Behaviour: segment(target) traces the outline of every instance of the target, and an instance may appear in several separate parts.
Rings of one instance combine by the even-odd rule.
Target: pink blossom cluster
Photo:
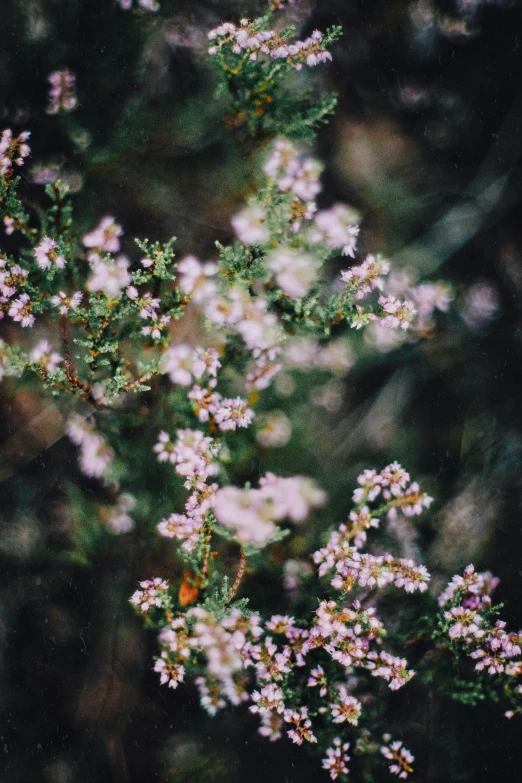
[[[29,294],[25,293],[11,301],[9,306],[8,315],[16,322],[20,322],[22,327],[32,327],[35,321],[35,317],[32,312],[32,303]]]
[[[210,420],[216,424],[222,431],[236,430],[238,427],[245,428],[251,423],[254,415],[253,411],[248,407],[247,401],[240,397],[232,398],[224,398],[218,393],[207,387],[203,388],[196,384],[192,388],[188,395],[189,399],[193,402],[194,410],[200,421],[204,423]]]
[[[338,605],[336,601],[322,601],[316,611],[315,623],[310,632],[306,648],[303,652],[321,647],[329,654],[331,658],[345,668],[356,667],[363,668],[371,672],[373,676],[380,677],[388,681],[390,690],[397,690],[412,678],[414,672],[408,669],[406,660],[394,656],[383,650],[376,650],[375,645],[380,645],[383,626],[376,616],[373,606],[364,611],[356,600],[351,607]],[[327,684],[321,667],[311,671],[308,687],[320,685],[322,693],[326,693]]]
[[[125,256],[121,255],[114,259],[110,258],[103,258],[96,253],[92,253],[88,259],[91,265],[92,273],[87,282],[87,287],[90,292],[102,292],[109,298],[119,298],[123,289],[131,283],[131,276],[128,269],[129,265],[129,261]]]
[[[340,250],[342,255],[354,257],[359,231],[358,214],[347,206],[340,204],[336,204],[330,208],[316,213],[314,219],[312,228],[309,237],[310,242],[323,244],[330,248]]]
[[[217,273],[218,269],[217,265],[213,262],[201,263],[195,256],[186,256],[179,262],[177,267],[178,275],[178,286],[185,293],[189,295],[193,301],[199,304],[211,299],[216,295],[217,288],[213,279]]]
[[[66,430],[71,441],[80,447],[79,463],[82,471],[86,476],[99,478],[105,475],[113,459],[114,453],[102,436],[94,431],[93,424],[77,415],[73,414],[66,422]]]
[[[389,735],[384,735],[383,739],[384,743],[380,749],[381,754],[388,760],[392,762],[389,766],[389,771],[401,779],[406,779],[413,771],[412,764],[414,760],[414,756],[403,745],[402,741],[393,741]]]
[[[136,0],[137,7],[147,11],[153,12],[157,12],[160,8],[160,4],[155,0]],[[115,0],[123,10],[130,10],[133,6],[133,0]]]
[[[281,350],[279,344],[282,339],[282,331],[276,315],[268,311],[268,303],[261,295],[253,298],[244,290],[237,286],[232,286],[223,297],[218,292],[214,278],[217,272],[217,265],[211,262],[203,263],[193,256],[187,256],[178,263],[178,287],[202,308],[205,318],[215,326],[237,332],[242,338],[255,361],[253,368],[246,375],[246,386],[248,390],[266,388],[282,367],[276,360]],[[179,379],[173,382],[190,385],[189,375],[196,379],[200,377],[193,372],[192,355],[187,347],[182,348],[176,346],[167,355],[166,360],[172,369],[171,375]],[[194,397],[198,396],[198,390],[194,389]],[[215,385],[213,377],[209,386]],[[196,373],[200,366],[196,363]],[[212,406],[216,400],[210,400]],[[207,395],[202,394],[202,399]]]
[[[200,380],[205,373],[210,377],[209,385],[214,386],[216,382],[217,371],[221,366],[217,351],[213,348],[205,349],[199,346],[194,348],[184,343],[180,343],[170,347],[165,353],[163,362],[164,370],[169,376],[172,382],[179,385],[188,386],[195,380]]]
[[[266,224],[267,214],[263,207],[259,205],[252,205],[242,210],[233,217],[231,222],[238,239],[245,245],[261,244],[267,242],[270,238],[270,232]]]
[[[368,530],[379,526],[379,517],[386,513],[394,515],[399,507],[405,515],[419,514],[432,503],[432,498],[420,492],[417,483],[410,484],[410,475],[397,463],[392,463],[379,473],[374,470],[365,470],[358,478],[359,487],[354,491],[353,499],[357,506],[350,514],[348,522],[332,532],[326,545],[313,554],[314,561],[319,567],[319,576],[324,576],[330,571],[336,571],[330,582],[335,589],[349,592],[356,586],[371,589],[391,584],[408,592],[425,591],[430,577],[426,567],[418,566],[410,559],[396,558],[389,554],[375,555],[360,552],[358,548],[366,542]],[[372,512],[368,504],[375,502],[378,498],[384,499],[384,505]]]
[[[390,330],[387,324],[381,319],[374,321],[367,333],[367,340],[371,342],[381,351],[387,351],[397,347],[405,339],[414,339],[432,332],[435,326],[434,315],[436,311],[443,312],[447,311],[452,298],[451,292],[447,285],[440,283],[424,283],[416,285],[412,276],[406,271],[395,271],[387,277],[383,287],[385,295],[389,298],[402,300],[406,299],[415,311],[415,317],[409,321],[409,329]],[[394,309],[390,302],[389,309]],[[393,312],[387,314],[394,316]],[[408,335],[404,334],[407,330]]]
[[[341,775],[348,775],[349,771],[347,764],[351,760],[348,754],[349,746],[348,742],[342,743],[339,737],[333,739],[333,745],[326,749],[326,756],[322,761],[322,768],[328,771],[332,780],[336,780]]]
[[[115,504],[103,515],[104,524],[110,532],[115,535],[120,535],[131,531],[134,527],[134,521],[129,513],[134,507],[136,503],[136,499],[131,495],[127,493],[122,493],[117,496]]]
[[[54,266],[60,269],[64,268],[66,264],[66,259],[56,251],[57,246],[57,242],[49,237],[45,236],[35,248],[34,253],[39,268],[43,270],[48,270]]]
[[[149,336],[156,340],[161,339],[162,334],[166,331],[171,320],[171,316],[157,312],[161,304],[161,300],[153,296],[151,292],[145,292],[141,297],[135,286],[132,285],[127,288],[125,292],[128,298],[134,301],[139,310],[140,317],[151,322],[141,328],[142,335]]]
[[[159,578],[155,578],[151,580],[144,580],[139,583],[140,589],[136,590],[129,600],[141,613],[145,614],[153,607],[159,608],[163,605],[164,595],[167,593],[169,586],[168,582]]]
[[[240,609],[231,609],[219,620],[213,613],[200,606],[189,609],[184,617],[176,617],[161,631],[159,641],[163,649],[161,657],[156,663],[155,668],[160,674],[162,683],[175,688],[182,679],[187,661],[193,654],[205,657],[205,676],[197,680],[202,705],[211,716],[226,705],[225,699],[231,704],[236,705],[250,698],[245,689],[247,681],[244,671],[245,665],[243,651],[256,642],[263,632],[258,615],[254,614],[245,615]]]
[[[233,531],[239,542],[265,546],[278,530],[275,522],[288,518],[295,522],[301,522],[307,517],[311,508],[321,505],[325,499],[324,493],[316,488],[310,480],[300,476],[282,478],[270,473],[261,479],[259,489],[244,489],[228,486],[218,490],[213,500],[213,507],[218,522]]]
[[[323,344],[309,337],[301,336],[290,338],[285,344],[283,350],[284,363],[285,367],[306,371],[315,369],[328,371],[340,376],[344,375],[350,370],[354,363],[354,357],[346,341],[342,339],[335,339]]]
[[[260,419],[260,426],[256,434],[256,441],[264,448],[280,448],[286,445],[290,439],[292,432],[292,427],[291,422],[284,412],[276,410],[268,413]]]
[[[114,253],[120,251],[120,237],[123,233],[122,228],[116,223],[114,218],[110,216],[105,216],[94,230],[83,237],[83,243],[85,247],[92,249],[98,252]]]
[[[390,295],[386,296],[380,296],[378,301],[380,306],[383,308],[384,316],[381,320],[382,325],[389,328],[407,330],[410,324],[417,312],[412,302],[408,300],[400,300]]]
[[[211,508],[213,496],[218,488],[218,484],[207,484],[199,479],[186,479],[185,488],[193,489],[185,504],[185,514],[174,513],[159,523],[157,527],[159,534],[167,538],[174,538],[183,542],[182,547],[183,551],[192,552],[201,540],[201,534],[204,528],[205,517]]]
[[[344,547],[334,552],[329,547],[325,562],[329,562],[330,558],[334,558],[336,574],[330,583],[335,588],[342,591],[351,591],[356,585],[372,589],[376,587],[381,588],[389,584],[402,588],[407,592],[426,591],[430,575],[424,565],[416,566],[411,559],[397,559],[388,554],[378,556],[366,553],[361,553],[354,547]],[[319,553],[314,553],[314,559],[317,555],[316,562],[321,562],[323,555],[319,549]]]
[[[332,722],[337,724],[347,722],[353,725],[357,725],[360,717],[362,707],[360,702],[353,696],[350,693],[347,686],[341,684],[337,687],[336,700],[329,705],[331,712]]]
[[[465,568],[463,575],[454,575],[452,579],[443,592],[439,595],[438,602],[441,607],[453,600],[457,591],[462,591],[463,598],[462,603],[465,608],[475,609],[479,609],[483,606],[491,606],[491,593],[495,590],[499,583],[499,579],[493,576],[490,571],[480,573],[476,572],[472,563]]]
[[[177,473],[189,480],[204,481],[210,476],[215,475],[218,471],[218,467],[214,462],[219,450],[219,445],[210,437],[206,436],[200,431],[188,428],[177,431],[177,440],[173,444],[168,433],[161,431],[158,437],[158,442],[153,449],[157,453],[159,462],[169,462],[174,465]]]
[[[283,192],[289,192],[301,201],[313,203],[315,198],[321,190],[320,178],[321,166],[319,162],[299,150],[287,139],[279,138],[274,142],[269,156],[264,164],[263,169],[268,178],[276,183],[279,190]],[[312,217],[315,206],[308,217]]]
[[[162,629],[159,635],[159,640],[162,650],[160,657],[155,662],[154,671],[160,674],[160,683],[174,689],[184,680],[185,664],[190,655],[191,650],[189,639],[189,633],[186,622],[186,618],[182,616],[177,616],[169,622],[167,626]]]
[[[7,310],[9,316],[16,322],[20,322],[23,327],[30,327],[34,324],[35,318],[32,312],[32,303],[29,294],[23,293],[14,298],[19,292],[19,288],[24,287],[27,282],[28,271],[24,269],[17,264],[8,266],[8,260],[0,256],[0,319],[4,318],[4,309]]]
[[[63,361],[63,357],[55,351],[53,349],[49,341],[45,339],[39,341],[30,354],[31,361],[42,366],[46,373],[53,373]]]
[[[57,114],[60,110],[65,111],[71,111],[77,106],[77,100],[75,86],[76,78],[74,74],[67,69],[58,70],[49,74],[48,80],[51,85],[49,93],[49,104],[47,110],[47,114]]]
[[[31,151],[27,142],[30,136],[30,132],[25,131],[14,137],[11,129],[5,129],[0,136],[0,176],[5,177],[11,176],[13,172],[13,164],[20,166],[24,166],[24,159],[29,156]]]
[[[406,659],[400,658],[392,655],[385,650],[381,650],[378,654],[373,651],[369,653],[370,663],[366,665],[371,671],[373,676],[381,677],[387,681],[391,690],[396,690],[400,688],[412,678],[415,672],[407,668],[408,665]]]
[[[51,298],[51,303],[58,308],[58,312],[62,315],[66,314],[71,310],[77,310],[80,305],[84,295],[79,291],[75,292],[72,296],[68,296],[64,291],[60,291]]]
[[[487,670],[490,675],[505,673],[519,675],[521,661],[511,661],[522,655],[522,632],[506,632],[506,622],[498,620],[493,625],[485,619],[484,614],[491,606],[491,592],[499,582],[488,572],[476,573],[473,566],[469,565],[462,575],[455,575],[447,587],[439,597],[439,605],[445,607],[453,603],[444,613],[449,638],[454,641],[461,640],[469,656],[477,662],[475,666],[477,671]]]
[[[364,611],[361,607],[360,602],[356,601],[350,606],[341,606],[335,601],[331,600],[327,601],[322,600],[315,613],[314,624],[310,632],[309,645],[314,648],[324,648],[331,658],[345,668],[353,666],[364,666],[372,647],[372,642],[379,643],[383,628],[382,624],[375,615],[375,611],[372,607]],[[310,680],[309,687],[313,687]]]
[[[360,486],[353,492],[353,501],[358,504],[375,501],[381,495],[388,507],[386,511],[393,516],[396,509],[401,509],[402,513],[408,516],[420,515],[426,509],[430,507],[433,499],[425,493],[420,492],[419,486],[416,482],[410,483],[410,474],[395,462],[387,466],[379,473],[374,470],[366,470],[358,476],[357,480]]]
[[[313,734],[311,721],[308,715],[307,707],[303,706],[299,711],[290,709],[286,709],[283,714],[283,718],[285,722],[291,724],[292,728],[287,731],[287,736],[296,744],[301,745],[304,740],[313,743],[317,743],[317,737]]]
[[[281,351],[279,344],[282,339],[282,331],[276,315],[268,311],[268,301],[259,295],[254,299],[237,286],[228,290],[226,298],[218,296],[211,298],[207,303],[205,314],[210,321],[220,327],[227,327],[239,334],[255,360],[255,365],[246,375],[246,389],[265,389],[282,365],[276,361]]]
[[[305,296],[317,278],[317,263],[313,256],[299,249],[288,247],[280,247],[269,254],[266,261],[268,269],[274,274],[277,284],[286,295],[295,298],[299,298]]]
[[[369,254],[361,265],[353,267],[348,270],[341,271],[341,280],[352,285],[356,299],[362,299],[375,289],[382,291],[384,286],[384,278],[389,272],[390,267],[389,262],[379,255],[376,256]]]
[[[242,19],[238,28],[232,23],[225,23],[209,32],[208,37],[211,43],[208,51],[210,55],[215,55],[224,45],[230,45],[231,51],[235,54],[246,53],[251,61],[256,61],[261,54],[276,59],[284,59],[298,70],[305,64],[312,67],[322,62],[331,61],[331,55],[321,43],[322,33],[316,29],[306,40],[287,43],[274,31],[265,31],[257,29],[255,25],[247,19]]]

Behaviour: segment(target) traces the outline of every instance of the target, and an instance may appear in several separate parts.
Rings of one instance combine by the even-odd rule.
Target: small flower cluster
[[[154,0],[136,0],[136,5],[135,7],[132,0],[116,0],[119,6],[124,10],[129,10],[134,7],[148,11],[153,12],[157,12],[160,8],[160,4]]]
[[[57,250],[57,241],[45,236],[35,248],[34,253],[37,263],[40,269],[45,270],[51,269],[54,266],[60,269],[64,268],[66,264],[66,260]]]
[[[390,735],[383,735],[383,742],[386,743],[381,746],[380,751],[385,758],[392,763],[389,766],[389,771],[401,779],[407,779],[408,775],[413,772],[412,764],[415,758],[408,749],[404,747],[402,741],[393,741]]]
[[[325,370],[340,376],[344,375],[350,370],[354,363],[354,357],[346,341],[341,339],[331,340],[325,344],[320,343],[316,340],[302,336],[288,339],[284,346],[283,355],[284,367],[291,369],[296,369],[302,371],[309,371],[314,369]]]
[[[333,739],[333,746],[326,748],[326,756],[322,761],[322,767],[329,772],[331,780],[335,780],[341,775],[348,775],[349,771],[347,764],[350,760],[348,753],[350,744],[348,742],[342,743],[339,737]]]
[[[4,308],[13,320],[20,323],[22,327],[30,327],[34,324],[35,318],[32,312],[32,304],[29,293],[22,292],[27,283],[28,271],[17,264],[9,264],[7,259],[0,257],[0,319],[4,317]],[[14,298],[16,294],[20,295]]]
[[[31,151],[27,142],[30,136],[30,132],[25,131],[14,137],[11,129],[5,129],[0,136],[0,176],[7,178],[11,176],[13,172],[13,164],[20,166],[24,166],[24,159],[28,157]]]
[[[219,445],[210,437],[206,436],[199,430],[187,429],[177,431],[177,439],[173,444],[168,433],[162,431],[159,435],[158,441],[154,448],[160,462],[169,462],[174,465],[177,473],[190,480],[199,481],[205,481],[209,476],[214,475],[218,472],[218,468],[214,461],[219,451]]]
[[[380,256],[368,255],[363,264],[341,272],[341,277],[342,281],[348,283],[353,287],[356,299],[362,299],[375,289],[382,291],[384,286],[384,277],[389,273],[390,267],[389,263]]]
[[[257,614],[246,614],[241,605],[229,606],[247,564],[244,551],[234,586],[220,605],[209,599],[174,615],[172,594],[161,580],[143,582],[131,600],[148,621],[161,629],[159,640],[161,652],[154,666],[162,683],[174,688],[193,672],[203,708],[212,715],[227,705],[250,701],[250,712],[260,717],[259,733],[275,742],[285,733],[296,744],[320,742],[321,725],[358,727],[367,697],[359,691],[368,685],[368,675],[385,680],[392,692],[403,686],[414,676],[405,659],[381,648],[385,629],[372,606],[364,607],[358,599],[347,605],[344,600],[322,600],[306,622],[297,622],[294,616],[278,614],[263,622]],[[164,434],[156,449],[162,461],[171,461],[183,476],[190,476],[195,495],[206,486],[205,506],[194,514],[174,514],[158,526],[163,535],[183,539],[182,551],[203,558],[203,565],[184,575],[193,583],[195,597],[207,589],[210,536],[220,532],[215,520],[233,534],[234,539],[248,552],[270,542],[278,530],[273,522],[287,517],[296,522],[304,521],[312,507],[324,503],[324,494],[303,477],[280,478],[270,473],[260,480],[260,489],[226,486],[220,489],[203,484],[211,458],[215,456],[213,441],[197,431],[180,431],[175,444]],[[379,473],[367,470],[359,479],[358,501],[368,502],[382,493],[390,502],[412,496],[408,475],[396,462]],[[410,592],[426,589],[427,571],[407,560],[394,560],[387,556],[379,565],[380,573],[391,572],[393,581]],[[324,748],[323,767],[333,780],[347,774],[349,744],[336,739]],[[332,546],[314,557],[323,567],[336,547]],[[363,587],[373,584],[371,575],[364,579],[361,565],[357,583]],[[355,547],[348,547],[355,562],[366,563],[369,556],[356,555]],[[376,587],[392,580],[375,578]],[[390,508],[386,503],[379,512],[380,516]],[[407,751],[400,757],[408,763]],[[341,547],[346,558],[348,549]]]
[[[490,593],[499,583],[489,572],[476,573],[473,565],[469,565],[462,575],[455,575],[447,587],[439,597],[439,605],[443,608],[442,627],[450,640],[462,644],[467,655],[476,661],[475,667],[477,671],[486,671],[491,675],[506,674],[518,674],[522,661],[511,660],[522,655],[522,632],[506,632],[506,622],[494,618]]]
[[[104,438],[94,431],[94,424],[74,414],[66,421],[66,431],[72,442],[80,448],[79,462],[81,470],[87,477],[100,478],[106,475],[114,456],[114,452],[107,444]]]
[[[200,380],[206,372],[209,377],[209,385],[213,387],[216,383],[217,370],[221,366],[216,349],[211,348],[207,350],[200,347],[193,348],[183,343],[178,343],[167,350],[164,355],[164,369],[174,384],[188,386],[195,380]]]
[[[444,283],[427,283],[415,284],[413,277],[406,271],[394,271],[382,281],[380,289],[384,294],[381,304],[387,312],[388,320],[374,320],[365,338],[379,350],[385,352],[398,347],[405,339],[412,340],[428,335],[433,332],[435,325],[434,317],[436,312],[447,312],[452,298],[451,289]],[[408,307],[404,313],[396,305],[397,301],[407,301]],[[391,330],[386,326],[396,324],[395,330]],[[398,317],[399,323],[393,320]]]
[[[312,206],[308,206],[309,218],[313,216],[316,209],[314,199],[321,191],[320,176],[323,167],[317,160],[305,154],[287,139],[279,138],[273,143],[271,151],[264,164],[263,170],[266,175],[277,187],[282,193],[291,193],[293,197]]]
[[[47,114],[56,114],[62,111],[71,111],[77,106],[77,100],[75,86],[76,78],[74,74],[67,69],[54,71],[49,75],[48,80],[51,85],[49,93],[49,104],[47,110]]]
[[[321,243],[332,249],[340,250],[342,255],[354,257],[355,253],[359,228],[358,222],[359,216],[356,212],[342,204],[336,204],[330,208],[316,213],[313,221],[313,225],[309,239],[314,244]],[[360,267],[356,267],[361,278],[369,279],[373,273],[369,268],[369,259]],[[387,274],[390,265],[386,268],[386,262],[383,262],[381,274]],[[346,271],[340,274],[344,281],[351,280]],[[360,288],[357,292],[357,298],[361,298]]]
[[[38,343],[32,350],[30,356],[32,362],[41,366],[46,373],[53,373],[63,361],[63,357],[54,350],[48,340],[45,339],[38,342]]]
[[[267,544],[277,531],[275,522],[288,518],[295,522],[301,522],[308,516],[310,508],[320,506],[325,500],[324,493],[316,488],[310,480],[299,476],[288,478],[282,478],[270,473],[260,479],[260,489],[240,489],[231,485],[218,490],[213,500],[213,508],[218,522],[233,531],[237,540],[242,543],[263,546]]]
[[[160,608],[163,604],[164,598],[169,586],[168,582],[159,578],[155,578],[151,580],[145,580],[140,582],[140,589],[136,590],[129,600],[137,609],[141,614],[146,614],[154,607]]]
[[[278,60],[284,60],[298,71],[305,64],[310,67],[331,60],[331,54],[321,43],[323,37],[321,32],[316,30],[306,40],[289,43],[272,30],[262,30],[256,22],[251,22],[247,19],[242,19],[238,28],[232,23],[225,23],[209,32],[208,37],[211,44],[208,51],[210,55],[215,55],[224,48],[236,54],[246,55],[250,61],[255,61],[262,55]]]

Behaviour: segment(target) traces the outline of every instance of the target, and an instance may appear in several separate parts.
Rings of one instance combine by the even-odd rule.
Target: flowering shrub
[[[243,475],[239,467],[255,441],[262,448],[284,448],[292,436],[291,421],[282,410],[259,407],[288,368],[306,371],[314,367],[341,377],[356,360],[345,339],[350,330],[366,329],[368,341],[385,351],[408,340],[418,340],[435,328],[434,313],[448,311],[452,291],[440,282],[417,283],[377,253],[356,260],[360,218],[347,204],[318,206],[322,167],[311,151],[314,134],[334,108],[335,97],[296,93],[290,86],[303,72],[332,59],[330,48],[341,33],[338,28],[297,39],[294,29],[280,30],[272,15],[221,25],[208,33],[210,57],[220,77],[219,95],[229,102],[228,124],[254,138],[251,197],[230,221],[234,237],[228,244],[216,242],[216,257],[206,262],[191,255],[176,259],[174,242],[136,241],[139,258],[124,250],[124,229],[112,215],[105,215],[85,233],[76,229],[68,187],[58,180],[46,186],[47,208],[36,209],[25,201],[19,169],[30,154],[29,132],[2,131],[0,201],[4,232],[20,245],[0,258],[0,318],[24,331],[0,344],[0,373],[27,382],[37,381],[63,404],[67,435],[78,450],[79,469],[106,490],[107,502],[97,518],[113,535],[132,531],[141,501],[132,493],[142,467],[121,445],[117,432],[134,426],[147,392],[153,395],[143,440],[172,493],[171,508],[150,520],[159,537],[176,541],[181,573],[142,580],[130,601],[147,626],[158,632],[159,651],[153,669],[171,690],[189,681],[197,687],[201,705],[208,714],[243,705],[257,720],[259,733],[272,742],[285,737],[321,756],[322,767],[331,779],[346,779],[354,756],[371,766],[384,760],[390,772],[403,780],[413,773],[414,755],[388,733],[385,716],[388,694],[406,686],[414,676],[433,678],[435,662],[449,672],[449,651],[459,668],[470,664],[479,674],[448,677],[450,695],[472,705],[485,697],[509,701],[508,718],[521,711],[521,633],[507,633],[490,598],[496,580],[469,567],[440,595],[437,619],[426,567],[410,558],[397,556],[367,539],[373,528],[425,513],[433,501],[398,463],[361,472],[347,519],[302,561],[288,559],[281,567],[286,592],[282,613],[264,616],[247,590],[249,574],[263,567],[272,549],[326,505],[327,493],[306,475]],[[75,75],[65,69],[49,74],[48,115],[76,108]],[[401,588],[418,611],[420,630],[379,619],[391,588]],[[158,11],[156,2],[119,2],[122,7]],[[272,13],[293,4],[272,1]],[[431,646],[429,654],[419,648],[419,639]],[[180,340],[179,322],[189,324]],[[346,268],[332,273],[336,261]]]

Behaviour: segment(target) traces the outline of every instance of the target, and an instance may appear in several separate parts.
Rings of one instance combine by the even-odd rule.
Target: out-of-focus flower
[[[51,87],[49,94],[49,105],[47,109],[47,114],[57,114],[60,110],[65,111],[70,111],[76,107],[77,103],[75,88],[76,79],[74,74],[67,69],[53,71],[48,77]]]

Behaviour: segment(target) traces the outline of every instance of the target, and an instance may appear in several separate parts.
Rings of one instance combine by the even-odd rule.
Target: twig
[[[211,548],[211,528],[209,523],[206,520],[204,529],[205,535],[205,552],[201,570],[201,577],[204,583],[207,581],[209,568]]]
[[[240,585],[246,571],[247,563],[247,558],[245,553],[242,547],[240,551],[241,554],[239,566],[234,582],[230,591],[225,605],[228,606],[235,597]]]
[[[123,387],[122,391],[126,391],[131,390],[137,387],[143,383],[149,380],[157,375],[157,371],[151,371],[146,373],[136,380],[127,384]]]
[[[92,395],[91,387],[79,378],[76,368],[71,360],[70,349],[69,322],[63,314],[60,318],[60,332],[64,354],[64,367],[67,378],[72,388],[78,391],[81,397],[86,401],[97,404]]]

